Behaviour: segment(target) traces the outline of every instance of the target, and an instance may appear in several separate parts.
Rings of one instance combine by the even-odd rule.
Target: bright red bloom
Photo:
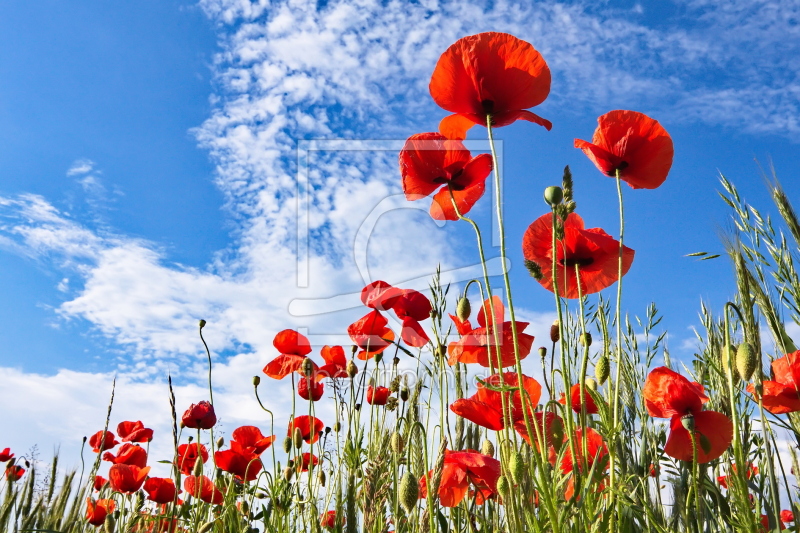
[[[500,339],[501,369],[515,364],[513,333],[510,321],[504,322],[504,307],[498,295],[492,297],[493,304],[494,326],[491,322],[491,317],[487,317],[490,306],[490,300],[486,300],[479,313],[477,319],[480,327],[463,334],[462,338],[448,345],[448,362],[451,366],[458,362],[465,363],[476,363],[485,367],[490,367],[490,357],[493,364],[497,367],[497,352],[496,337]],[[523,332],[529,323],[517,321],[516,326],[520,360],[527,357],[532,347],[534,337]],[[465,321],[468,327],[469,322]]]
[[[522,397],[519,391],[501,393],[497,390],[492,390],[482,383],[479,383],[475,394],[469,398],[459,399],[450,404],[450,410],[456,414],[480,426],[496,431],[502,430],[505,426],[502,407],[503,395],[505,395],[506,401],[511,403],[511,422],[523,421],[524,427],[524,418]],[[534,378],[523,376],[522,386],[526,393],[525,402],[528,406],[528,412],[533,413],[533,406],[538,405],[541,394],[541,386]],[[519,383],[517,374],[513,372],[503,373],[503,383],[509,387],[517,387]],[[485,383],[492,387],[500,387],[500,375],[496,374],[486,379]]]
[[[255,480],[263,466],[258,455],[251,452],[230,449],[228,450],[215,452],[215,459],[217,467],[227,472],[234,474],[238,479],[246,482]]]
[[[169,478],[163,478],[151,477],[146,480],[143,487],[148,495],[148,499],[159,504],[165,504],[173,502],[177,494],[175,485],[173,480]]]
[[[435,193],[430,209],[431,217],[437,220],[458,220],[458,215],[453,205],[453,199],[461,215],[466,215],[485,192],[485,182],[493,167],[491,154],[480,154],[473,157],[461,141],[448,139],[439,133],[421,133],[410,136],[400,153],[399,160],[403,190],[408,201],[420,200]]]
[[[649,466],[648,473],[649,476],[654,478],[658,477],[659,473],[659,469],[658,468],[655,464],[651,463]]]
[[[577,413],[581,413],[580,390],[580,384],[573,384],[570,390],[570,401],[572,410]],[[593,398],[589,392],[587,387],[584,385],[584,397],[586,404],[586,410],[587,414],[598,414],[598,408]],[[565,395],[562,393],[558,402],[565,406],[566,404]]]
[[[373,358],[376,354],[381,353],[390,345],[394,339],[394,333],[391,329],[387,327],[388,321],[378,310],[374,310],[352,324],[348,328],[348,333],[352,341],[361,349],[356,357],[361,360],[365,360]]]
[[[108,480],[102,477],[103,476],[96,475],[94,479],[93,487],[95,491],[99,491],[107,485],[108,481]]]
[[[540,411],[532,414],[531,421],[531,428],[533,440],[538,451],[540,445],[537,441],[537,428],[544,438],[545,448],[555,454],[555,448],[559,447],[564,441],[564,423],[562,418],[556,414],[549,411],[545,413]],[[514,422],[514,428],[521,437],[530,445],[531,439],[528,434],[527,426],[523,418]],[[536,427],[533,427],[534,423]]]
[[[275,379],[281,379],[295,371],[299,371],[307,355],[311,352],[311,348],[309,340],[303,335],[294,330],[287,329],[278,333],[273,340],[273,344],[280,353],[278,357],[274,359],[265,366],[263,370],[266,375]],[[315,372],[317,367],[313,365]]]
[[[136,492],[141,488],[150,470],[150,467],[141,468],[136,466],[121,464],[116,464],[111,466],[109,473],[109,482],[113,491],[129,494]]]
[[[306,377],[301,377],[299,381],[297,390],[300,397],[306,400],[317,401],[324,395],[324,384],[315,380],[314,378]]]
[[[86,513],[86,519],[88,523],[96,527],[103,525],[108,514],[113,512],[115,508],[115,501],[111,499],[103,499],[95,501],[90,497],[87,497],[86,502],[87,506]]]
[[[394,287],[385,281],[378,280],[367,285],[362,290],[360,296],[362,303],[367,307],[381,311],[388,311],[392,308],[398,297],[402,294],[402,290]]]
[[[302,415],[301,416],[297,416],[290,422],[287,435],[291,437],[294,433],[295,428],[299,428],[305,442],[311,444],[315,443],[319,440],[320,434],[325,427],[323,422],[319,418]]]
[[[18,465],[8,465],[5,470],[5,476],[8,481],[13,482],[17,481],[23,476],[26,471],[24,468]]]
[[[477,124],[486,126],[487,115],[491,115],[492,127],[506,126],[517,120],[526,120],[543,126],[549,130],[552,126],[550,122],[527,110],[542,103],[549,94],[551,81],[550,70],[541,55],[532,45],[509,34],[494,32],[487,32],[462,38],[448,48],[440,58],[434,70],[430,84],[430,93],[436,103],[442,108],[456,114],[443,118],[438,129],[446,136],[455,139],[464,139],[468,129]]]
[[[763,381],[762,401],[765,409],[774,414],[782,414],[800,411],[800,350],[774,360],[771,365],[774,375],[775,381]],[[747,387],[748,392],[755,395],[755,387],[750,383]]]
[[[275,441],[275,436],[265,437],[258,428],[254,426],[242,426],[232,431],[232,439],[230,443],[231,448],[242,453],[252,453],[259,455],[265,451]]]
[[[646,406],[650,416],[661,418],[671,418],[671,431],[664,450],[666,454],[674,458],[685,461],[693,461],[693,449],[690,434],[681,421],[683,417],[692,416],[697,445],[698,463],[706,463],[720,457],[731,443],[733,436],[733,425],[729,418],[721,413],[713,411],[704,411],[702,405],[710,399],[704,393],[702,385],[688,381],[685,377],[665,367],[659,367],[650,372],[646,380],[643,391]]]
[[[575,271],[576,264],[580,272],[581,291],[583,295],[599,292],[616,282],[618,278],[618,264],[619,242],[599,228],[584,229],[584,222],[578,214],[570,213],[564,222],[564,238],[556,243],[557,256],[556,258],[559,295],[566,298],[578,298],[578,277]],[[526,259],[537,264],[541,268],[542,277],[538,282],[553,293],[552,214],[545,214],[532,223],[528,228],[523,238],[523,254]],[[635,251],[623,245],[623,276],[630,269]]]
[[[208,451],[205,446],[199,443],[195,442],[194,443],[182,444],[178,447],[176,461],[176,465],[184,475],[188,475],[192,474],[198,458],[205,464],[209,457]]]
[[[306,452],[302,454],[301,453],[299,465],[298,463],[297,466],[299,472],[307,472],[310,466],[315,466],[319,464],[319,460],[316,456]]]
[[[398,289],[383,281],[376,281],[364,287],[361,293],[361,300],[367,306],[379,311],[393,310],[402,323],[401,338],[408,345],[414,347],[421,347],[429,342],[429,338],[419,322],[430,317],[432,307],[428,298],[418,291],[411,289]]]
[[[7,447],[1,451],[0,452],[0,462],[6,462],[10,460],[14,457],[15,453],[11,453],[10,448]]]
[[[750,462],[746,473],[746,477],[749,481],[751,479],[759,473],[759,469],[754,465]],[[721,476],[717,476],[717,480],[721,487],[727,489],[728,487],[728,480],[729,476],[725,475]],[[732,466],[732,472],[735,474],[737,471],[736,465],[734,463]]]
[[[366,399],[369,404],[380,405],[385,405],[392,393],[390,389],[386,387],[381,386],[375,387],[369,385],[366,394]]]
[[[223,494],[207,476],[199,476],[189,475],[184,482],[184,490],[192,496],[210,504],[221,505],[224,500]]]
[[[115,437],[114,433],[106,430],[104,439],[104,432],[101,430],[89,438],[88,442],[95,453],[113,448],[119,444]],[[101,447],[101,442],[102,444],[102,450]]]
[[[794,515],[792,510],[782,510],[780,513],[780,520],[783,522],[794,522]]]
[[[320,380],[327,378],[335,379],[348,377],[346,369],[347,363],[344,350],[341,346],[324,346],[320,352],[326,364],[319,368],[315,379]]]
[[[577,470],[582,473],[589,473],[594,467],[594,481],[599,481],[598,490],[602,489],[604,485],[602,478],[608,466],[608,449],[601,435],[591,428],[586,428],[586,443],[585,454],[587,462],[584,470],[583,459],[584,454],[583,443],[583,428],[578,427],[574,432],[573,443],[578,458],[577,462],[573,462],[571,450],[567,446],[560,464],[561,471],[566,474],[570,474]],[[570,476],[565,491],[565,499],[570,500],[574,495],[574,479]]]
[[[141,468],[145,467],[147,462],[147,453],[144,448],[128,443],[126,443],[121,446],[116,456],[110,452],[105,452],[103,456],[103,460],[111,462],[115,464],[124,464],[137,466]]]
[[[117,428],[117,432],[122,442],[137,442],[141,443],[148,442],[153,439],[153,430],[144,427],[141,421],[132,422],[130,421],[124,421],[119,424]]]
[[[766,533],[770,530],[769,523],[769,516],[762,513],[760,521],[761,529],[760,527],[760,532]],[[778,526],[781,531],[785,529],[785,525],[782,522],[780,518]]]
[[[210,429],[216,424],[217,420],[213,405],[206,401],[202,401],[191,405],[182,416],[182,422],[185,427],[196,429]]]
[[[445,507],[453,507],[459,504],[466,495],[471,484],[484,495],[484,499],[491,493],[495,493],[497,481],[501,474],[500,462],[493,458],[471,450],[461,451],[452,451],[446,450],[445,455],[441,481],[438,493],[441,505]],[[420,498],[427,498],[427,478],[433,476],[433,469],[420,479]]]
[[[591,142],[575,139],[574,146],[582,150],[602,173],[614,178],[618,169],[620,173],[620,178],[634,188],[655,189],[665,181],[672,164],[674,151],[672,139],[659,122],[641,113],[633,111],[615,110],[600,116]]]
[[[320,525],[325,528],[332,529],[336,526],[337,514],[335,510],[331,510],[327,512],[320,515]],[[342,526],[345,522],[344,516],[342,519]]]

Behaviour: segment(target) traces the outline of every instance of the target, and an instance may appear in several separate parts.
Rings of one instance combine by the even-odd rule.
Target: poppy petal
[[[299,371],[307,357],[298,355],[288,354],[282,354],[268,363],[264,368],[263,371],[266,375],[274,379],[282,379],[293,372]],[[316,366],[314,363],[313,367],[316,371]]]
[[[466,139],[469,129],[476,125],[476,122],[462,114],[455,114],[444,117],[440,122],[439,127],[439,132],[446,138],[454,140],[462,140]]]
[[[643,395],[648,412],[651,416],[659,418],[668,418],[679,417],[689,413],[697,415],[702,409],[702,405],[709,400],[696,386],[683,376],[666,367],[658,367],[650,372],[644,384]]]
[[[698,436],[697,441],[698,463],[703,464],[720,457],[731,444],[733,437],[733,425],[730,419],[722,413],[711,411],[702,411],[694,415],[695,431]],[[693,460],[693,453],[691,437],[689,433],[683,426],[680,416],[673,416],[671,422],[671,431],[664,449],[666,454],[676,459],[689,462]]]
[[[431,217],[436,220],[446,220],[455,221],[459,219],[458,214],[453,206],[453,199],[455,201],[458,211],[462,216],[468,213],[474,205],[483,195],[485,191],[485,182],[479,182],[472,186],[462,190],[452,190],[452,199],[450,189],[446,187],[442,188],[439,192],[434,195],[430,210]]]
[[[282,354],[290,354],[303,356],[311,353],[311,348],[309,340],[303,335],[294,330],[287,329],[278,333],[273,340],[273,344],[278,351]]]
[[[502,413],[494,407],[484,402],[471,399],[459,399],[450,404],[450,410],[456,414],[478,425],[494,431],[501,431],[504,427],[504,423]]]

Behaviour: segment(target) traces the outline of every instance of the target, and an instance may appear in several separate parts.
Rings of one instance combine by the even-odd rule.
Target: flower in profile
[[[194,443],[182,444],[178,447],[176,461],[176,465],[181,472],[185,475],[189,475],[193,473],[197,461],[199,458],[203,464],[208,460],[209,456],[208,452],[205,446],[199,443],[195,442]]]
[[[374,310],[349,326],[348,333],[351,339],[360,349],[357,355],[358,359],[363,360],[371,359],[377,354],[381,353],[391,344],[394,339],[394,333],[391,329],[387,327],[388,321],[378,310]]]
[[[199,476],[189,475],[184,482],[184,490],[193,497],[197,498],[206,503],[217,505],[221,505],[224,501],[223,494],[207,476]]]
[[[452,366],[458,362],[465,363],[476,363],[484,367],[490,367],[490,356],[492,365],[498,366],[497,356],[498,348],[500,353],[500,367],[504,368],[515,364],[514,343],[511,321],[504,322],[504,307],[499,297],[494,295],[491,302],[487,299],[478,314],[478,328],[472,329],[468,319],[463,321],[458,328],[463,337],[457,341],[451,342],[448,346],[448,363]],[[523,332],[529,323],[516,321],[517,338],[519,345],[519,356],[522,360],[529,355],[535,337]],[[493,309],[492,315],[489,315],[489,309]],[[495,341],[500,340],[499,347]]]
[[[124,464],[137,466],[141,468],[145,468],[147,461],[147,453],[143,447],[125,442],[119,449],[116,455],[111,452],[104,452],[102,459],[116,464]]]
[[[559,296],[567,298],[578,298],[578,276],[580,280],[581,293],[585,295],[599,292],[616,282],[618,278],[618,264],[619,242],[599,228],[584,229],[584,223],[581,217],[575,213],[570,213],[563,222],[564,237],[556,243],[556,259]],[[553,293],[552,214],[545,214],[533,222],[526,231],[523,238],[523,254],[526,260],[531,261],[539,266],[542,276],[538,283]],[[623,275],[627,273],[631,266],[635,251],[623,245],[622,270]]]
[[[316,376],[317,380],[321,380],[327,377],[333,379],[344,378],[348,377],[346,369],[347,363],[344,350],[341,346],[326,346],[321,349],[321,355],[326,364],[319,368]]]
[[[14,482],[19,480],[23,476],[26,471],[24,468],[18,465],[8,464],[5,470],[5,475],[6,479],[10,482]]]
[[[143,488],[148,494],[147,498],[159,504],[165,504],[173,502],[177,494],[174,482],[171,478],[164,478],[150,477],[145,482]]]
[[[455,507],[463,500],[467,493],[471,484],[481,493],[484,500],[497,491],[497,481],[501,474],[501,466],[498,460],[471,450],[459,451],[446,450],[445,454],[441,480],[438,493],[440,504],[445,507]],[[427,478],[433,476],[433,469],[420,479],[419,499],[427,498]]]
[[[8,447],[0,451],[0,462],[7,462],[11,460],[14,456],[16,454],[12,453]]]
[[[759,469],[751,463],[749,463],[746,473],[746,479],[749,480],[751,479],[759,473]],[[729,476],[727,475],[717,476],[717,481],[722,488],[728,489],[728,482]],[[737,472],[736,464],[731,465],[733,475]]]
[[[411,289],[400,289],[392,286],[386,282],[378,280],[365,286],[361,293],[361,300],[365,305],[378,311],[393,311],[402,323],[401,338],[407,345],[414,347],[421,347],[429,342],[429,338],[419,322],[430,317],[432,307],[427,297],[418,291]]]
[[[615,177],[618,170],[621,179],[635,189],[639,188],[652,189],[659,187],[665,180],[672,165],[674,151],[672,139],[659,122],[639,112],[622,110],[615,110],[598,117],[598,126],[594,133],[591,143],[575,138],[574,146],[583,151],[601,172],[610,177]]]
[[[303,335],[294,330],[287,329],[278,333],[273,340],[274,347],[279,351],[280,355],[271,361],[264,367],[263,372],[268,376],[274,379],[282,379],[293,372],[300,371],[306,357],[311,351],[311,346],[309,340]],[[318,368],[313,364],[314,372]]]
[[[552,126],[550,122],[527,110],[542,103],[549,94],[551,81],[550,70],[539,52],[531,44],[505,33],[487,32],[462,38],[448,48],[440,58],[434,70],[429,88],[434,101],[442,108],[454,114],[444,118],[438,127],[441,133],[451,139],[465,139],[467,130],[476,124],[487,126],[487,116],[491,116],[492,127],[506,126],[518,120],[526,120],[543,126],[549,130]]]
[[[315,455],[305,452],[300,455],[300,460],[297,466],[299,472],[307,472],[310,466],[315,466],[319,464],[319,460]]]
[[[774,376],[774,381],[763,380],[763,390],[761,396],[764,408],[776,415],[800,411],[800,350],[774,360],[771,365]],[[756,395],[754,384],[749,384],[746,389],[752,394]]]
[[[113,491],[127,494],[131,494],[139,490],[144,482],[150,470],[150,467],[141,468],[136,466],[121,464],[116,464],[111,466],[109,473],[109,482]]]
[[[372,405],[386,405],[387,402],[391,394],[391,390],[387,387],[381,386],[373,387],[375,386],[370,385],[367,390],[366,395],[367,402]]]
[[[328,529],[332,529],[335,527],[337,518],[337,513],[334,509],[320,515],[320,526]],[[342,526],[344,523],[344,517],[342,520]]]
[[[693,428],[697,448],[698,464],[706,463],[720,457],[731,443],[733,436],[733,425],[730,419],[722,413],[703,410],[703,404],[709,401],[701,384],[693,382],[666,367],[660,367],[651,371],[644,384],[643,395],[646,407],[650,416],[661,418],[671,418],[670,433],[664,449],[666,454],[678,460],[693,461],[693,450],[691,434],[684,424]]]
[[[291,437],[294,435],[295,429],[300,429],[303,439],[306,443],[313,444],[319,440],[320,433],[325,428],[324,424],[320,419],[306,415],[300,415],[302,416],[297,416],[290,422],[287,435]]]
[[[399,160],[403,191],[409,201],[418,200],[434,194],[430,210],[431,217],[437,220],[458,220],[458,213],[464,216],[485,193],[485,182],[493,167],[491,154],[480,154],[473,157],[460,140],[449,140],[439,133],[421,133],[410,136],[400,153]],[[454,200],[459,213],[453,206]]]
[[[522,397],[519,390],[513,392],[500,392],[489,387],[500,387],[501,383],[499,373],[488,378],[477,386],[477,391],[473,396],[456,400],[450,406],[450,410],[456,414],[480,426],[496,431],[502,430],[505,426],[505,420],[503,416],[503,395],[506,402],[511,404],[511,424],[522,421],[524,427],[524,417]],[[529,414],[533,414],[533,406],[537,405],[541,396],[541,385],[533,378],[523,375],[522,388],[526,391],[526,402]],[[514,372],[508,372],[503,374],[503,384],[508,387],[519,387],[518,375]]]
[[[550,411],[544,412],[539,411],[534,413],[531,419],[531,423],[537,426],[531,428],[531,435],[528,434],[528,428],[523,418],[514,422],[514,428],[521,437],[530,445],[532,436],[537,450],[540,450],[537,434],[537,430],[539,431],[544,440],[545,448],[550,450],[554,454],[564,441],[564,422],[562,418],[556,414]]]
[[[297,390],[300,397],[306,400],[317,401],[324,395],[324,387],[323,383],[316,381],[313,377],[300,377]]]
[[[578,460],[574,462],[570,447],[567,447],[560,463],[560,469],[565,474],[573,474],[576,470],[583,474],[594,472],[594,481],[599,481],[597,490],[602,490],[604,485],[602,477],[608,466],[608,459],[609,453],[606,445],[601,435],[591,428],[575,428],[573,445],[578,456]],[[570,500],[574,495],[574,478],[570,476],[565,489],[565,499]],[[584,449],[584,430],[586,438],[586,446]],[[586,456],[586,464],[584,465],[582,456]]]
[[[108,480],[101,476],[97,475],[96,475],[94,479],[93,486],[94,490],[99,492],[101,490],[108,484]]]
[[[792,510],[782,510],[780,513],[780,520],[783,522],[787,523],[791,523],[795,521],[794,516],[794,514]]]
[[[246,482],[252,481],[256,479],[263,466],[257,454],[239,449],[232,449],[215,452],[215,459],[217,467],[224,471],[234,474],[239,480]]]
[[[153,437],[153,430],[145,427],[141,421],[131,422],[133,421],[123,421],[117,427],[117,432],[122,442],[136,442],[140,443],[149,442]]]
[[[570,393],[570,405],[573,411],[577,413],[582,413],[580,397],[581,389],[580,384],[575,384],[571,386]],[[584,397],[586,405],[586,414],[597,414],[599,411],[594,399],[588,391],[588,387],[584,386]],[[566,399],[563,392],[558,402],[563,405],[566,405]]]
[[[252,453],[259,455],[271,446],[275,439],[275,436],[264,436],[258,428],[254,426],[241,426],[232,432],[232,439],[230,443],[231,448],[239,451]]]
[[[118,445],[120,443],[116,439],[113,432],[100,430],[89,438],[88,442],[95,453],[111,449]]]
[[[113,512],[115,508],[115,501],[111,499],[102,499],[95,501],[91,497],[87,497],[86,501],[87,507],[85,516],[89,524],[96,527],[103,525],[108,514]]]
[[[216,424],[217,420],[213,405],[206,401],[200,401],[199,403],[191,405],[185,412],[182,417],[182,422],[185,427],[196,429],[210,429]]]

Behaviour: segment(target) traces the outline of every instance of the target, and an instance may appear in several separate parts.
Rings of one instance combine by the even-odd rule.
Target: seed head
[[[691,413],[681,416],[681,423],[686,430],[692,432],[695,428],[695,422],[694,417]]]
[[[256,375],[254,375],[252,381],[254,387],[258,387],[260,384],[261,380],[260,376]]]
[[[559,204],[563,201],[563,191],[561,187],[555,186],[550,186],[545,189],[544,194],[544,200],[549,206],[553,207]]]

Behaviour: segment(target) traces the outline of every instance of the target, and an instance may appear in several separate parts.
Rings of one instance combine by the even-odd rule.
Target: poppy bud
[[[116,521],[112,513],[107,515],[104,522],[103,527],[105,533],[114,533],[116,524]]]
[[[261,380],[260,376],[256,375],[257,376],[253,376],[252,382],[254,386],[254,387],[258,387],[260,384]]]
[[[83,444],[85,444],[87,440],[88,440],[86,436],[84,436],[82,440],[83,440]]]
[[[579,338],[581,345],[588,347],[590,347],[592,343],[592,338],[591,333],[587,332],[582,334]]]
[[[485,439],[482,444],[481,449],[481,454],[488,456],[493,457],[495,453],[495,448],[493,443],[489,439]]]
[[[547,352],[547,351],[546,347],[540,347],[538,350],[538,351],[540,358],[544,360],[546,358]]]
[[[293,442],[294,446],[298,449],[302,448],[303,442],[303,436],[302,432],[300,428],[295,428],[293,435]]]
[[[396,356],[395,356],[392,361],[394,366],[398,366],[400,362],[400,358]]]
[[[693,416],[690,412],[689,414],[683,415],[680,420],[684,428],[688,431],[693,432],[695,428],[695,421]]]
[[[561,187],[557,186],[550,186],[545,189],[544,194],[544,199],[547,204],[552,207],[560,204],[563,200],[563,191]]]
[[[502,475],[498,478],[496,488],[497,486],[497,491],[503,498],[507,498],[507,496],[511,487],[506,476]]]
[[[356,411],[360,411],[361,407],[361,404],[360,403],[356,403],[354,407]]]
[[[550,329],[550,338],[553,343],[557,343],[560,339],[560,335],[559,324],[558,320],[555,320],[551,326]]]
[[[284,470],[283,472],[283,476],[285,480],[285,481],[290,482],[292,479],[294,471],[291,467],[287,466]]]
[[[393,432],[391,439],[391,446],[396,456],[401,456],[404,450],[404,446],[405,444],[402,437],[398,432]]]
[[[401,479],[399,487],[399,497],[400,503],[408,515],[410,514],[416,506],[419,496],[419,481],[407,470]]]
[[[203,461],[201,460],[196,460],[193,470],[193,475],[199,478],[202,474],[203,468]]]
[[[199,328],[202,329],[205,327],[206,323],[206,321],[202,319],[199,322]]]
[[[524,460],[521,453],[518,451],[514,451],[511,456],[509,463],[509,469],[511,477],[515,484],[518,484],[522,482],[525,470]]]
[[[326,435],[330,434],[332,430],[331,427],[327,427],[327,425],[324,430],[325,434]]]
[[[594,378],[588,377],[587,377],[584,382],[585,387],[593,391],[597,391],[597,383]]]
[[[381,362],[383,358],[383,352],[379,352],[374,355],[374,359],[376,363],[376,364]]]
[[[333,426],[333,430],[338,433],[341,429],[341,425],[340,421],[337,420],[334,424]]]
[[[404,402],[408,400],[410,393],[409,394],[409,389],[407,387],[403,387],[400,391],[400,399]]]
[[[283,444],[283,448],[286,453],[289,453],[291,449],[292,445],[292,441],[291,437],[287,436],[284,440]]]
[[[741,378],[745,381],[749,381],[753,375],[757,367],[758,363],[757,357],[755,351],[751,345],[746,342],[742,342],[737,350],[736,361],[736,367]]]
[[[320,470],[317,477],[320,484],[320,486],[324,488],[326,483],[326,475],[324,471]]]
[[[346,370],[347,374],[351,379],[355,377],[358,372],[358,368],[352,359],[347,363]]]
[[[608,378],[610,374],[610,362],[608,356],[602,355],[595,366],[595,376],[597,380],[602,386]]]
[[[445,345],[441,345],[437,347],[436,354],[440,359],[446,359],[447,357],[447,348]]]
[[[468,319],[471,314],[471,304],[468,298],[464,296],[459,299],[457,303],[456,314],[459,320],[464,321]]]
[[[190,435],[190,437],[189,435],[187,440],[189,444],[190,443],[193,441],[193,436]]]
[[[314,372],[313,363],[310,358],[306,357],[303,361],[301,365],[301,369],[304,376],[308,377],[312,377]]]
[[[225,441],[223,437],[219,437],[216,442],[216,445],[218,449],[222,448],[224,445]]]

